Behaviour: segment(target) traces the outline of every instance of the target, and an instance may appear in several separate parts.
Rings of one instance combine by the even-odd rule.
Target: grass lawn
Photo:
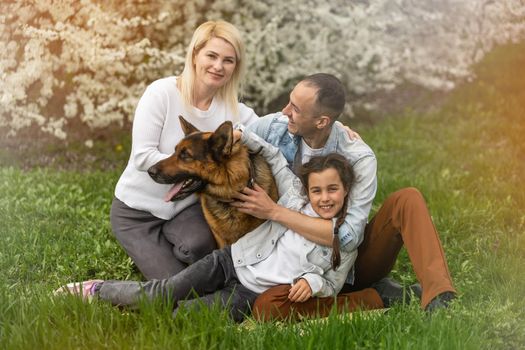
[[[443,104],[426,113],[405,112],[360,132],[377,154],[379,167],[379,187],[374,206],[375,211],[388,194],[402,187],[415,186],[424,194],[442,239],[459,297],[451,309],[430,316],[421,311],[416,303],[404,307],[396,306],[388,312],[357,313],[297,324],[233,324],[219,309],[188,315],[176,320],[171,319],[171,311],[159,305],[146,305],[138,312],[117,309],[101,302],[84,303],[72,297],[53,298],[50,291],[67,282],[95,278],[140,279],[130,260],[115,241],[109,225],[109,209],[115,184],[125,163],[124,157],[107,156],[113,159],[120,159],[121,166],[109,171],[57,170],[53,168],[23,169],[15,164],[0,166],[0,215],[2,244],[0,250],[0,349],[116,348],[247,349],[325,349],[356,348],[461,349],[525,348],[525,213],[525,49],[525,45],[513,45],[496,50],[477,67],[478,79],[457,89]],[[407,285],[416,281],[406,254],[402,252],[392,275]]]

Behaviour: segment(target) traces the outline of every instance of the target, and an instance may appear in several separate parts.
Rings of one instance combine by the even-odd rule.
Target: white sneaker
[[[53,293],[55,296],[69,294],[81,297],[84,300],[91,300],[95,293],[96,287],[105,280],[89,280],[87,281],[70,283],[55,290]]]

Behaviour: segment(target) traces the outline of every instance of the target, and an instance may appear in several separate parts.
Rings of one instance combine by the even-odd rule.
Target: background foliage
[[[111,124],[121,125],[131,120],[136,103],[146,86],[153,80],[180,72],[186,47],[193,31],[199,24],[208,19],[223,19],[231,21],[242,30],[247,45],[248,71],[245,87],[245,99],[261,116],[273,108],[281,107],[278,102],[301,76],[319,71],[333,73],[340,77],[346,85],[350,101],[347,115],[351,116],[357,107],[374,108],[374,93],[390,90],[406,82],[433,89],[450,90],[457,81],[472,78],[471,66],[482,58],[495,44],[519,40],[525,34],[525,4],[520,0],[363,0],[285,0],[181,0],[152,2],[144,0],[21,0],[0,2],[0,122],[3,133],[12,136],[19,130],[33,126],[64,140],[70,130],[82,128],[104,128]],[[88,146],[92,145],[88,134],[84,135]]]

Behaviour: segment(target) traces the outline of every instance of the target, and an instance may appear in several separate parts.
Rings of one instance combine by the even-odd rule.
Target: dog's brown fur
[[[258,154],[249,154],[247,147],[240,142],[234,142],[232,123],[228,121],[220,125],[215,132],[201,132],[180,116],[181,126],[186,136],[176,146],[174,154],[152,166],[148,171],[150,175],[156,182],[166,184],[181,184],[191,178],[191,183],[183,187],[172,200],[180,200],[194,193],[199,193],[204,214],[219,247],[234,243],[242,236],[259,226],[264,220],[242,213],[229,204],[233,201],[232,196],[251,184],[252,179],[267,192],[274,201],[278,198],[277,188],[269,166],[262,156]]]

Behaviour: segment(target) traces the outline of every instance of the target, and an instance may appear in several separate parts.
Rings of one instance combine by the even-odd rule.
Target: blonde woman
[[[171,186],[155,183],[147,173],[147,169],[157,162],[169,156],[183,136],[178,118],[179,114],[202,131],[213,131],[226,120],[245,125],[251,125],[258,118],[253,110],[237,101],[245,67],[244,43],[238,30],[232,24],[222,21],[209,21],[200,25],[194,33],[187,52],[185,66],[180,76],[172,76],[157,80],[147,87],[137,106],[133,123],[131,156],[127,165],[116,186],[110,217],[113,231],[117,239],[147,279],[160,279],[170,277],[215,249],[215,242],[207,225],[196,197],[192,196],[177,202],[166,202],[162,199]]]

